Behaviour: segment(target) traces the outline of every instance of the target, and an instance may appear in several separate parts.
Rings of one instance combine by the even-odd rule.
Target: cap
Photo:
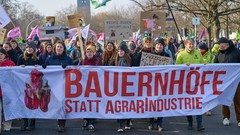
[[[229,40],[227,38],[223,37],[222,37],[218,40],[218,44],[223,43],[229,43]]]
[[[202,50],[206,50],[207,52],[208,48],[208,47],[206,43],[205,43],[202,42],[198,44],[198,48]]]

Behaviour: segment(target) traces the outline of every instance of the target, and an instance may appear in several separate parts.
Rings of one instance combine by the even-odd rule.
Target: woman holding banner
[[[119,46],[118,51],[115,62],[115,66],[123,66],[130,67],[132,63],[130,62],[132,61],[130,56],[126,53],[128,53],[128,47],[126,43],[127,42],[122,41]],[[119,127],[117,131],[120,133],[123,132],[123,124],[126,120],[126,124],[125,129],[131,130],[129,129],[131,129],[130,125],[131,121],[131,119],[118,119]]]
[[[196,48],[195,50],[194,40],[192,39],[187,39],[187,44],[186,42],[185,50],[181,51],[177,56],[175,64],[186,64],[188,66],[191,64],[203,64],[204,62],[201,54]],[[197,124],[197,130],[200,131],[205,130],[205,129],[202,124],[202,115],[198,115],[196,116]],[[193,117],[191,116],[187,116],[188,125],[188,129],[191,130],[193,130]]]
[[[102,61],[97,58],[95,54],[96,54],[96,47],[94,43],[92,42],[87,42],[86,52],[86,56],[84,60],[82,61],[81,61],[80,65],[87,65],[96,66],[100,66],[102,65]],[[84,119],[83,128],[84,129],[90,130],[88,131],[91,132],[95,131],[94,125],[96,120],[97,119],[91,118],[86,118],[88,119]]]
[[[102,58],[102,62],[104,66],[113,66],[115,65],[116,51],[116,47],[113,42],[108,42],[105,47]]]
[[[32,41],[31,41],[26,44],[26,49],[22,55],[20,55],[17,63],[18,66],[23,66],[21,67],[30,66],[36,66],[40,64],[37,58],[36,47],[35,43]],[[35,119],[30,119],[30,125],[29,123],[28,125],[29,119],[25,118],[23,120],[23,125],[21,127],[21,131],[30,130],[35,129]],[[35,98],[35,96],[33,96],[33,101]],[[31,103],[25,103],[28,104],[33,104]],[[35,107],[36,109],[36,106]]]
[[[47,58],[46,63],[47,64],[45,65],[41,65],[44,67],[42,68],[46,68],[46,65],[53,65],[60,65],[64,68],[66,68],[67,65],[73,65],[73,63],[72,59],[68,56],[67,57],[66,46],[65,47],[64,43],[58,41],[57,43],[53,45],[53,55],[51,57]],[[64,119],[58,119],[58,132],[64,132],[65,130],[65,126],[66,120]]]

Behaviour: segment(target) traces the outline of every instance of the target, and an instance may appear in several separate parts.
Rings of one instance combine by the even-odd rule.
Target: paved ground
[[[207,130],[200,132],[195,129],[191,131],[187,130],[187,124],[186,117],[172,117],[164,118],[163,126],[164,130],[161,133],[155,130],[150,131],[147,129],[148,123],[148,119],[133,119],[133,128],[122,133],[128,135],[155,135],[159,134],[164,135],[240,135],[240,129],[237,125],[235,118],[235,114],[231,106],[231,122],[230,126],[223,126],[222,123],[221,107],[220,106],[212,110],[213,116],[204,116],[203,119],[204,125]],[[97,120],[96,126],[96,132],[90,132],[81,129],[82,123],[82,119],[75,120],[68,120],[66,124],[66,132],[62,133],[57,132],[56,128],[57,120],[37,120],[36,129],[32,131],[20,131],[21,120],[15,120],[13,123],[13,129],[9,132],[2,132],[2,135],[59,135],[118,135],[117,130],[118,126],[116,120]],[[196,128],[196,120],[194,125]]]

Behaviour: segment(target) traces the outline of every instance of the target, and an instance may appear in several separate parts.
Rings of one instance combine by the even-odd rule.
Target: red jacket
[[[7,66],[16,66],[15,63],[8,58],[7,58],[2,62],[0,62],[0,67]],[[0,97],[2,97],[2,91],[0,86]]]
[[[80,65],[86,65],[97,66],[101,66],[102,65],[102,61],[96,58],[98,57],[94,56],[92,59],[88,59],[86,56],[84,60],[80,62]]]

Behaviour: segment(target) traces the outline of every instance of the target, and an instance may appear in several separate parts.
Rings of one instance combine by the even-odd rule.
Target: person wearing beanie
[[[23,66],[21,67],[30,66],[35,66],[40,65],[39,61],[37,57],[36,51],[34,50],[36,50],[36,46],[34,42],[35,41],[29,41],[28,43],[27,41],[25,48],[26,48],[22,55],[20,55],[17,63],[18,66]],[[23,123],[21,127],[21,131],[30,130],[36,129],[35,128],[35,121],[37,120],[33,119],[29,119],[25,118],[23,119]],[[29,123],[30,120],[30,125]]]
[[[214,60],[214,63],[240,63],[240,50],[233,45],[232,41],[227,39],[228,38],[222,37],[218,40],[219,48],[219,52],[216,56]],[[238,127],[240,127],[240,84],[239,84],[235,93],[233,100],[236,118]],[[228,126],[230,123],[230,107],[228,106],[223,105],[222,108],[223,122],[222,120],[223,125]]]
[[[107,43],[104,50],[102,57],[102,62],[104,66],[114,66],[115,64],[115,60],[117,53],[116,51],[116,47],[114,43],[112,42],[107,42]]]
[[[36,52],[38,57],[43,51],[42,52],[43,49],[41,45],[41,41],[40,41],[38,36],[37,35],[36,33],[33,37],[32,42],[33,40],[36,46]]]
[[[203,58],[204,63],[213,63],[214,62],[214,58],[215,56],[210,52],[206,43],[205,42],[201,42],[196,46],[198,46],[198,50],[201,54]],[[207,116],[211,116],[212,114],[210,110],[206,112],[205,115]]]
[[[102,66],[102,61],[100,60],[95,56],[96,52],[96,47],[94,43],[92,42],[87,42],[86,52],[86,56],[83,61],[80,62],[80,65],[85,65],[98,66]],[[81,127],[85,130],[89,130],[89,132],[91,132],[95,131],[95,127],[96,119],[92,118],[85,118],[83,121],[83,127]]]
[[[155,47],[152,51],[151,53],[157,55],[166,57],[170,57],[165,51],[164,49],[165,45],[164,39],[163,38],[159,38],[156,40],[156,44]],[[157,122],[156,120],[157,124],[157,130],[161,132],[163,129],[162,125],[163,117],[157,117]],[[150,118],[149,121],[150,119],[149,123],[148,128],[150,130],[156,129],[154,127],[154,118]]]
[[[194,40],[192,39],[187,39],[187,44],[186,42],[185,50],[181,51],[177,56],[175,65],[176,64],[186,64],[188,67],[191,64],[204,64],[204,62],[201,54],[196,48],[195,50]],[[205,130],[205,129],[202,123],[202,115],[198,115],[196,116],[197,126],[197,130],[200,131]],[[193,116],[189,115],[191,116],[187,116],[188,128],[188,130],[193,130]]]
[[[133,41],[132,41],[128,43],[128,47],[129,51],[128,55],[131,57],[132,61],[131,67],[132,66],[138,66],[137,59],[139,51],[136,45]]]
[[[207,44],[203,42],[200,42],[198,45],[198,50],[201,54],[203,58],[204,63],[213,63],[214,61],[214,55],[212,54],[211,53],[208,48]]]
[[[3,49],[5,49],[6,53],[7,51],[8,56],[12,62],[13,61],[15,64],[16,65],[17,65],[18,57],[16,53],[12,47],[12,46],[10,42],[5,42],[3,45]]]
[[[132,61],[130,56],[127,54],[128,50],[128,47],[125,41],[122,41],[119,45],[117,54],[115,62],[115,66],[121,66],[130,67],[132,62],[130,61]],[[117,132],[121,133],[121,132],[125,131],[123,129],[125,121],[126,121],[125,129],[129,130],[131,129],[130,122],[131,124],[131,119],[118,119],[117,121],[119,125]]]

